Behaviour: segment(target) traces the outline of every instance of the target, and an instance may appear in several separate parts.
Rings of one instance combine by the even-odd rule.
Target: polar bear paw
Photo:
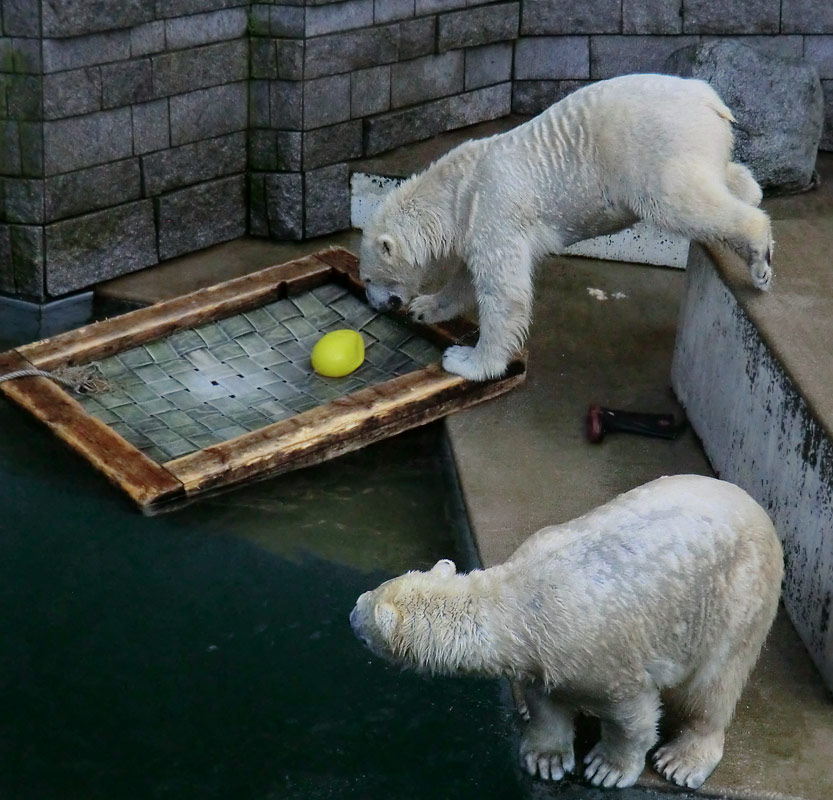
[[[638,779],[644,766],[644,755],[638,756],[613,752],[604,742],[599,742],[584,759],[585,765],[584,776],[592,785],[607,788],[624,788],[634,785]]]
[[[768,292],[772,287],[772,268],[767,264],[759,263],[751,265],[750,272],[752,276],[752,282],[763,292]]]
[[[575,760],[573,748],[571,744],[550,749],[544,748],[535,748],[531,742],[525,740],[522,744],[520,753],[522,765],[532,777],[540,776],[543,780],[559,781],[568,773],[575,769]]]
[[[429,294],[415,297],[410,303],[409,310],[412,318],[416,321],[425,324],[433,324],[451,319],[457,315],[458,311],[451,303],[445,302],[439,294]]]
[[[502,363],[489,364],[482,359],[476,348],[461,346],[453,346],[446,349],[443,355],[442,366],[448,372],[456,374],[472,381],[481,381],[499,377],[506,370],[506,364]]]
[[[691,731],[685,731],[676,738],[656,751],[654,758],[655,768],[664,778],[680,786],[697,789],[703,784],[722,758],[724,736],[722,732],[714,733],[706,736],[698,735]]]
[[[769,250],[765,260],[757,260],[750,265],[750,272],[753,282],[757,288],[763,291],[768,291],[772,288],[772,284],[774,275],[770,262]]]

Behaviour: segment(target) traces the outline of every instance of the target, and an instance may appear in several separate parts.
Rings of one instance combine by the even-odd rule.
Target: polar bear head
[[[360,252],[360,277],[365,284],[368,302],[379,311],[391,311],[408,305],[419,292],[420,278],[417,267],[413,262],[409,249],[400,235],[391,230],[377,233],[367,228],[362,240]]]
[[[437,190],[436,184],[421,176],[413,176],[389,193],[374,213],[364,229],[360,252],[360,277],[365,282],[369,303],[379,310],[386,311],[407,306],[413,298],[419,294],[430,276],[432,264],[449,254],[454,238],[450,221],[451,214],[445,205],[443,194]]]
[[[424,672],[448,674],[481,672],[484,653],[477,649],[485,642],[476,603],[469,593],[467,575],[458,575],[453,561],[442,559],[428,572],[410,572],[381,584],[378,588],[361,595],[350,615],[350,624],[355,634],[374,654],[394,663]]]

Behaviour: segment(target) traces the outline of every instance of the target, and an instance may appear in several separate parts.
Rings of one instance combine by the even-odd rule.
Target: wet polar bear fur
[[[453,346],[443,354],[444,369],[475,381],[499,376],[525,340],[531,319],[534,264],[547,253],[558,253],[577,241],[614,232],[642,220],[698,241],[726,243],[747,262],[756,287],[770,288],[772,239],[769,219],[758,207],[762,192],[746,167],[730,161],[733,145],[732,114],[709,85],[699,80],[646,74],[614,78],[579,89],[532,120],[508,132],[462,144],[390,193],[364,228],[359,267],[371,304],[382,311],[405,305],[416,320],[431,323],[449,319],[476,305],[481,333],[476,347]]]
[[[783,564],[780,544],[768,515],[750,496],[732,484],[699,476],[674,476],[651,481],[570,522],[540,530],[521,545],[504,564],[459,575],[452,561],[441,560],[428,572],[409,572],[361,595],[349,618],[355,633],[373,652],[401,665],[432,673],[507,677],[522,684],[530,716],[520,747],[521,762],[531,774],[556,781],[574,769],[574,717],[581,712],[601,718],[601,739],[585,759],[584,775],[593,785],[625,787],[637,782],[648,752],[657,742],[661,706],[671,735],[653,756],[655,767],[667,779],[684,787],[699,788],[722,758],[725,729],[771,625],[778,606]]]

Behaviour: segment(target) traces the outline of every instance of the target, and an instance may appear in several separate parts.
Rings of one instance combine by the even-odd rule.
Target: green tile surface
[[[327,284],[302,294],[193,329],[179,332],[96,362],[112,385],[110,391],[79,397],[86,411],[112,427],[129,442],[157,461],[167,461],[290,417],[357,390],[421,368],[440,359],[440,350],[403,324],[383,316],[336,284]],[[359,369],[344,378],[325,378],[314,372],[309,361],[312,347],[324,333],[347,327],[361,332],[367,357]]]

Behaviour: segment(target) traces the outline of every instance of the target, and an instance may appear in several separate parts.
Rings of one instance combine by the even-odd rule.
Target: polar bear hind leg
[[[719,652],[681,685],[665,692],[664,700],[669,716],[675,721],[676,729],[673,740],[658,748],[653,758],[657,771],[669,781],[686,788],[699,788],[718,764],[723,755],[724,733],[730,721],[744,684],[760,652],[760,641],[751,636],[751,644],[728,659]]]
[[[655,769],[669,781],[683,787],[697,789],[703,784],[722,758],[724,739],[724,731],[698,731],[688,726],[673,740],[657,750],[654,759]]]
[[[534,685],[525,688],[524,701],[531,719],[524,732],[520,747],[520,757],[521,765],[532,777],[539,775],[543,780],[561,781],[565,774],[575,769],[574,746],[574,725],[575,709],[557,702]]]
[[[585,758],[585,778],[595,786],[624,788],[635,784],[643,770],[647,753],[657,740],[660,701],[658,691],[652,687],[633,697],[621,701],[608,708],[601,721],[601,739]]]
[[[645,208],[637,209],[641,216],[668,230],[702,242],[723,242],[737,252],[747,263],[753,282],[760,290],[770,289],[772,277],[771,258],[773,243],[769,218],[764,212],[735,194],[732,189],[751,195],[751,187],[740,169],[733,168],[724,181],[712,168],[693,171],[685,185],[674,184],[673,190],[665,194],[661,203],[648,201]]]
[[[760,205],[763,195],[762,190],[747,167],[739,163],[731,162],[727,165],[726,174],[726,180],[729,190],[737,197],[744,202],[756,207]]]

